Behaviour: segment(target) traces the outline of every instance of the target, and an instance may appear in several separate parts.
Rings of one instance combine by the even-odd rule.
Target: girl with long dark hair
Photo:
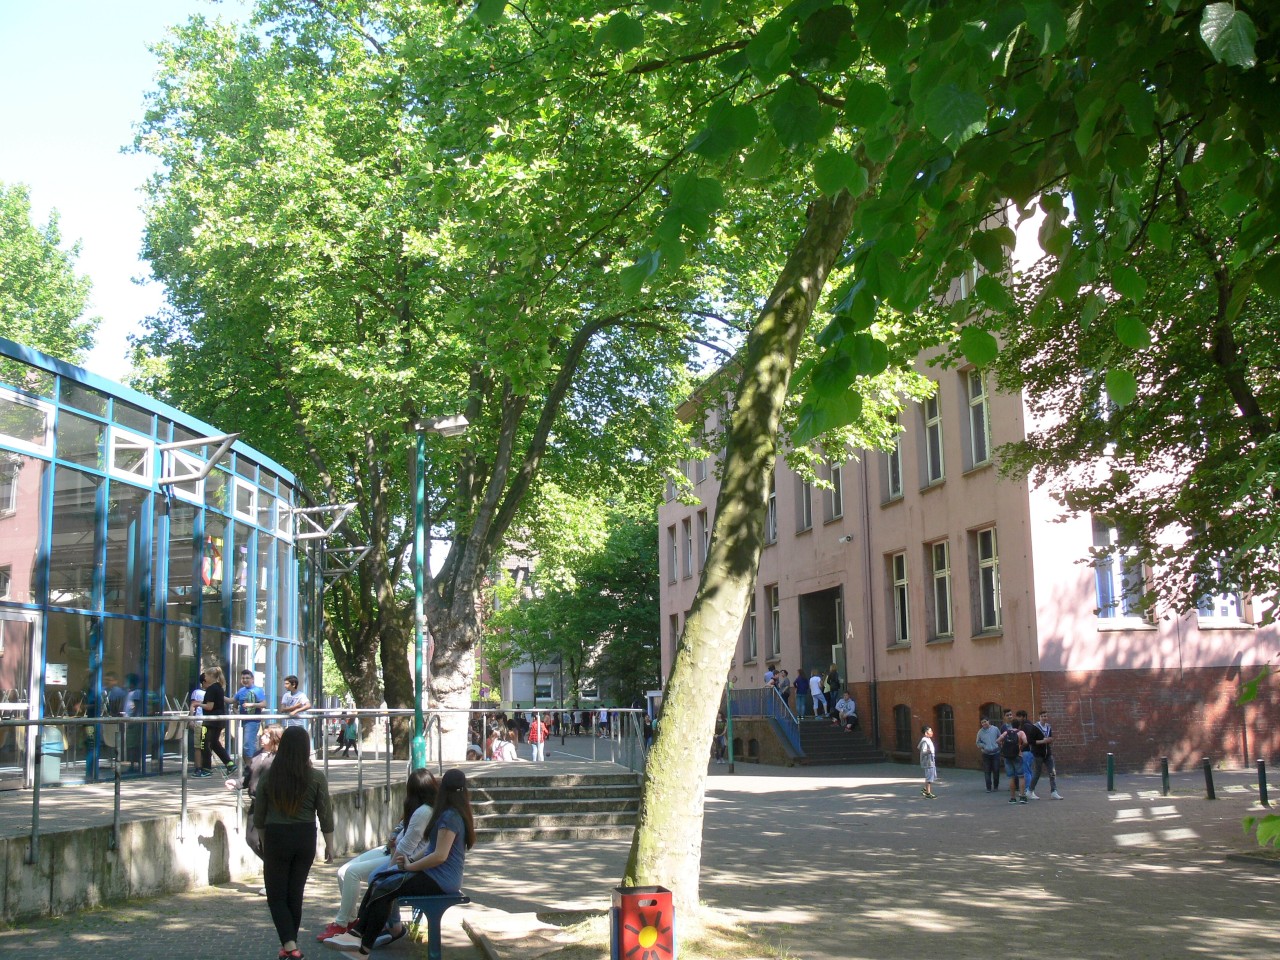
[[[269,909],[281,943],[280,960],[303,960],[296,940],[301,921],[304,888],[316,853],[316,823],[318,819],[325,843],[325,862],[332,862],[334,817],[326,779],[311,763],[309,738],[304,727],[288,727],[282,734],[275,759],[260,781],[255,792],[253,822],[263,836],[265,882]]]
[[[364,883],[391,866],[393,856],[398,853],[414,856],[420,855],[426,844],[426,832],[432,816],[438,789],[436,778],[428,770],[422,769],[409,773],[401,819],[386,845],[369,850],[353,858],[338,869],[337,874],[340,896],[340,904],[335,919],[316,938],[322,941],[347,932],[356,918],[357,897]]]
[[[427,845],[425,851],[415,856],[407,852],[398,852],[392,860],[401,872],[374,880],[365,896],[355,923],[348,933],[328,939],[326,943],[368,955],[382,932],[395,901],[402,896],[453,894],[460,892],[466,850],[475,845],[474,823],[466,777],[461,770],[455,768],[446,772],[440,782],[437,801],[427,828]],[[399,930],[392,930],[393,940],[403,935],[403,925]]]

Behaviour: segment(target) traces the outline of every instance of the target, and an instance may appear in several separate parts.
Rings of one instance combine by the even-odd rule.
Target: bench
[[[442,951],[440,925],[442,916],[450,907],[470,903],[470,897],[459,893],[415,896],[404,896],[397,899],[401,906],[410,908],[413,912],[412,925],[417,926],[425,917],[428,927],[428,960],[442,960]]]

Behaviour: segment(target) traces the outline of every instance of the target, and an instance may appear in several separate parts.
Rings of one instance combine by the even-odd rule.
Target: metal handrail
[[[803,755],[800,739],[798,719],[773,685],[759,688],[736,688],[731,691],[732,701],[732,711],[735,717],[766,717],[777,721],[789,743],[798,754]]]
[[[62,728],[62,743],[68,743],[66,728],[109,728],[115,744],[115,757],[100,759],[113,764],[113,811],[110,846],[116,850],[120,833],[122,795],[124,790],[123,767],[130,755],[128,727],[143,728],[136,747],[138,767],[143,768],[148,744],[160,743],[159,765],[164,766],[165,730],[174,724],[194,728],[211,721],[225,723],[239,748],[234,759],[236,830],[244,830],[243,787],[245,769],[242,728],[245,724],[291,721],[320,721],[320,745],[324,767],[328,772],[327,721],[345,716],[384,722],[386,748],[384,752],[384,798],[389,801],[393,792],[391,718],[415,716],[412,708],[312,708],[295,716],[281,713],[200,715],[168,712],[159,715],[141,716],[10,718],[0,720],[0,733],[8,728],[21,729],[36,728],[32,790],[32,816],[27,862],[36,864],[39,852],[43,763],[46,753],[63,757],[63,751],[46,751],[45,727]],[[609,757],[598,756],[599,737],[591,736],[593,760],[609,760],[637,771],[643,770],[645,759],[641,710],[634,708],[610,708],[609,713],[619,721],[609,726]],[[180,795],[179,839],[184,839],[189,823],[189,750],[185,728],[177,736]],[[499,711],[470,709],[454,710],[433,709],[426,719],[425,734],[434,730],[438,772],[443,773],[443,714],[491,716]],[[357,799],[364,787],[364,736],[356,740]],[[556,707],[509,711],[515,714],[570,714]],[[158,740],[147,734],[147,727],[159,727]],[[95,740],[101,743],[105,737],[95,734]]]

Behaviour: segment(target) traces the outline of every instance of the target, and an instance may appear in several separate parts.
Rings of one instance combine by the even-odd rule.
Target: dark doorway
[[[806,670],[818,669],[825,673],[832,662],[832,647],[842,643],[842,631],[843,611],[842,588],[836,587],[830,589],[799,595],[800,646],[803,666]],[[844,663],[839,663],[838,668],[844,681]]]

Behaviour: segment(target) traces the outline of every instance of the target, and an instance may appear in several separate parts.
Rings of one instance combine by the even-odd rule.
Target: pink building
[[[1049,712],[1060,771],[1099,771],[1110,751],[1120,769],[1152,768],[1165,755],[1176,770],[1208,757],[1236,767],[1280,754],[1280,684],[1266,684],[1254,704],[1235,705],[1242,683],[1252,678],[1277,650],[1277,629],[1262,626],[1263,603],[1240,595],[1205,597],[1200,609],[1169,619],[1147,618],[1136,603],[1153,575],[1119,556],[1095,560],[1090,548],[1115,542],[1115,532],[1103,518],[1067,514],[1042,488],[1001,477],[992,457],[1000,445],[1022,437],[1029,415],[1021,397],[994,393],[978,370],[918,367],[939,384],[934,398],[904,410],[899,445],[892,454],[865,451],[824,471],[834,485],[829,491],[806,484],[779,457],[768,527],[754,598],[731,670],[737,687],[762,686],[766,669],[825,670],[834,662],[858,702],[865,730],[895,758],[911,757],[922,723],[934,726],[941,760],[966,767],[981,766],[974,739],[980,715],[998,716],[1003,707]],[[718,491],[713,460],[692,460],[687,471],[698,504],[680,504],[670,484],[660,514],[664,677],[702,570]],[[705,423],[709,437],[720,431],[717,412]]]

